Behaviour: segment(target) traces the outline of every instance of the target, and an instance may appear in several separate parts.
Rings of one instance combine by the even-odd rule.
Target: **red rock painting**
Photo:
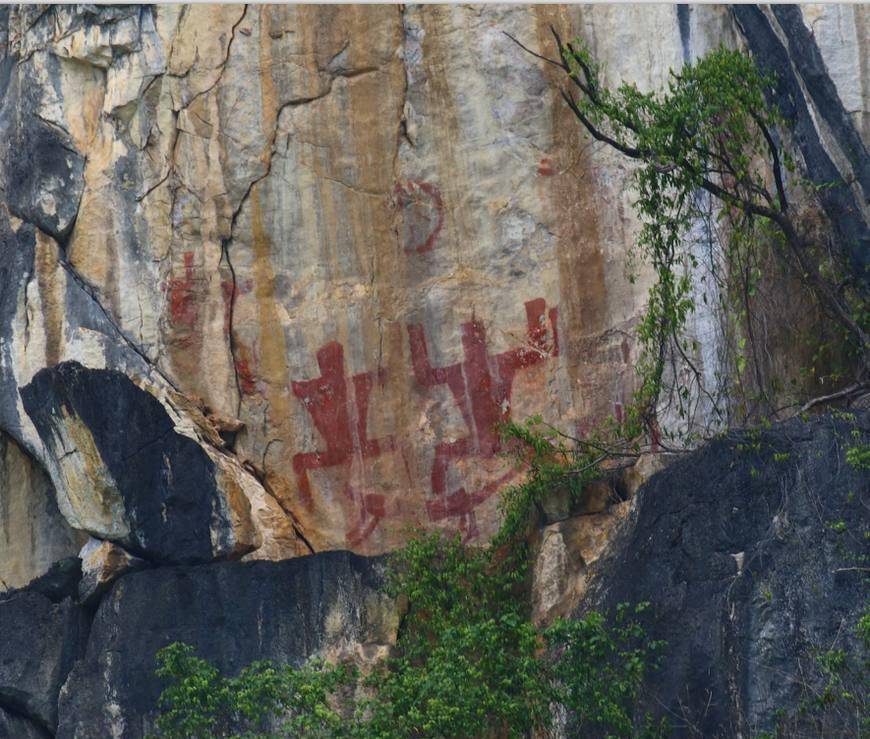
[[[308,471],[348,464],[355,459],[368,459],[395,448],[394,438],[368,439],[367,422],[370,395],[376,375],[379,382],[384,383],[385,374],[382,370],[357,374],[349,378],[345,374],[343,346],[337,342],[330,342],[317,351],[317,361],[321,376],[310,380],[292,381],[293,394],[304,404],[325,444],[325,448],[316,451],[296,453],[293,458],[293,467],[299,483],[300,494],[307,505],[313,504]],[[385,514],[385,502],[383,496],[357,490],[349,484],[345,492],[355,503],[360,516],[347,535],[350,544],[358,544],[371,533]]]
[[[173,277],[169,280],[167,290],[169,299],[170,315],[171,324],[175,327],[183,327],[191,331],[196,324],[198,317],[198,298],[197,293],[198,281],[195,276],[194,265],[194,253],[189,251],[184,253],[184,278]]]
[[[552,176],[558,174],[558,172],[549,158],[542,158],[539,163],[537,170],[537,174],[540,176]]]
[[[517,372],[558,354],[557,308],[547,311],[545,299],[537,299],[525,303],[528,344],[496,355],[488,354],[485,326],[475,319],[461,326],[464,361],[444,367],[432,367],[424,329],[421,325],[408,325],[410,348],[415,380],[424,387],[447,385],[469,431],[467,436],[459,440],[439,443],[436,447],[431,477],[433,499],[426,504],[431,520],[457,518],[467,538],[477,536],[477,530],[474,509],[494,493],[507,479],[497,480],[470,494],[463,487],[448,491],[447,475],[451,460],[473,456],[486,459],[494,457],[501,448],[501,442],[496,430],[496,424],[509,418],[513,383]],[[548,342],[547,318],[553,336]]]
[[[431,472],[431,497],[426,506],[430,520],[457,519],[466,539],[474,538],[479,533],[474,510],[497,491],[517,473],[509,471],[470,492],[463,487],[449,490],[448,475],[451,462],[465,458],[493,459],[501,449],[501,441],[495,429],[496,425],[510,416],[512,389],[517,372],[558,355],[557,308],[548,309],[544,299],[525,302],[527,343],[496,355],[488,352],[486,330],[481,321],[473,320],[461,326],[464,360],[444,367],[433,367],[430,361],[424,327],[417,325],[407,326],[414,379],[425,388],[447,385],[468,429],[467,437],[437,444]],[[376,380],[384,386],[386,376],[383,370],[346,376],[343,345],[334,341],[323,345],[316,354],[320,377],[292,381],[292,394],[301,401],[323,441],[323,448],[295,454],[292,462],[303,502],[310,507],[314,503],[309,475],[311,470],[348,466],[356,462],[365,470],[366,461],[397,449],[395,438],[369,439],[367,420],[372,389]],[[344,493],[358,514],[346,531],[348,545],[357,546],[368,538],[390,511],[384,495],[365,489],[364,485],[348,481]]]
[[[442,230],[444,219],[444,208],[440,191],[432,184],[421,181],[407,181],[404,185],[398,182],[394,189],[394,202],[402,211],[402,242],[407,253],[424,253],[433,249]]]

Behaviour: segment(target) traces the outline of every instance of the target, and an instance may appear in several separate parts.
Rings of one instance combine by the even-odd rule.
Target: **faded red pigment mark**
[[[254,369],[256,358],[252,349],[241,342],[233,331],[232,340],[232,359],[238,380],[239,388],[242,395],[253,395],[257,389],[257,383]],[[235,299],[240,295],[250,293],[253,283],[249,278],[242,286],[234,284],[232,280],[226,279],[220,281],[224,307],[224,315],[223,332],[225,337],[229,338],[232,330],[232,318]]]
[[[223,330],[225,336],[229,336],[233,304],[235,300],[239,295],[248,294],[251,290],[253,286],[253,280],[248,279],[241,285],[234,284],[232,280],[225,279],[221,281],[221,291],[223,299],[224,309],[224,325]]]
[[[197,281],[195,277],[194,266],[194,252],[185,252],[183,256],[184,260],[184,278],[173,277],[169,280],[168,287],[171,321],[173,326],[183,326],[189,329],[193,329],[197,321],[198,315],[198,304],[196,292]]]
[[[433,249],[442,230],[444,219],[444,207],[440,192],[434,185],[421,181],[407,181],[405,185],[397,183],[393,191],[395,203],[403,210],[402,238],[405,251],[411,253],[424,253]]]
[[[293,394],[302,402],[326,444],[326,449],[294,454],[293,465],[304,503],[311,506],[312,498],[308,471],[350,463],[356,457],[362,459],[373,458],[396,447],[392,435],[380,440],[368,438],[367,421],[370,394],[373,387],[375,372],[367,372],[354,375],[349,379],[354,393],[351,401],[344,365],[343,346],[337,342],[329,342],[316,353],[321,376],[312,380],[292,381]],[[369,535],[385,514],[385,502],[383,496],[358,491],[349,485],[345,492],[357,505],[361,517],[348,534],[348,540],[356,545]],[[384,372],[380,369],[377,373],[378,382],[384,383]]]
[[[537,174],[540,176],[552,176],[558,174],[558,170],[553,165],[549,158],[542,158],[539,163],[537,170]]]
[[[255,370],[255,359],[254,352],[247,346],[236,340],[234,348],[234,355],[233,360],[235,367],[240,390],[243,395],[251,396],[255,394],[257,390],[257,380]]]
[[[478,534],[474,509],[489,497],[507,478],[488,484],[470,495],[464,488],[447,492],[447,474],[450,460],[472,456],[492,459],[501,449],[501,441],[496,430],[497,424],[509,418],[513,383],[517,372],[558,354],[557,308],[547,311],[545,299],[537,299],[525,303],[528,345],[493,355],[487,353],[485,326],[476,320],[461,325],[464,361],[444,367],[432,367],[424,329],[419,325],[408,325],[410,350],[416,382],[425,387],[447,384],[469,430],[469,435],[459,440],[439,443],[436,447],[431,479],[434,500],[426,504],[432,521],[457,516],[467,539]],[[547,317],[552,331],[552,343],[548,345]]]

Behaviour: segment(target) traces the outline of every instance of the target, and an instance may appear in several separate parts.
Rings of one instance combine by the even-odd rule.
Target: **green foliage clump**
[[[846,449],[845,457],[847,464],[856,469],[864,471],[870,470],[870,445],[859,443]]]
[[[548,645],[560,654],[553,667],[554,701],[564,706],[575,718],[578,736],[660,736],[666,734],[666,724],[653,722],[651,716],[645,715],[641,724],[635,715],[635,707],[643,682],[649,671],[657,666],[659,652],[664,646],[664,642],[648,640],[639,619],[649,608],[649,603],[642,603],[631,609],[626,603],[618,606],[612,624],[608,624],[600,613],[592,612],[581,619],[556,621],[545,633]]]
[[[443,737],[526,736],[529,730],[544,723],[548,709],[546,678],[538,659],[539,635],[527,616],[520,579],[513,569],[499,567],[497,549],[465,547],[458,538],[447,538],[437,533],[414,538],[400,553],[393,565],[392,593],[407,597],[409,605],[397,646],[397,654],[376,673],[378,695],[372,706],[368,737]]]
[[[161,712],[156,725],[165,739],[246,739],[273,735],[275,729],[283,736],[336,737],[342,725],[342,717],[330,706],[329,697],[341,686],[353,679],[353,671],[342,665],[334,666],[315,660],[299,668],[266,661],[257,661],[244,668],[237,677],[225,677],[211,664],[195,655],[193,647],[182,643],[173,643],[159,651],[157,675],[169,681],[160,698]]]

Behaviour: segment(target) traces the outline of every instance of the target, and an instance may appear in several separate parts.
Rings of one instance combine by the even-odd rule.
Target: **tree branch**
[[[764,137],[773,160],[773,168],[775,183],[780,204],[780,208],[783,213],[787,212],[788,206],[785,194],[784,184],[782,178],[780,157],[776,146],[771,134],[759,116],[753,112],[752,116],[762,133]]]
[[[505,31],[501,32],[506,36],[524,51],[532,56],[548,63],[564,71],[568,71],[564,65],[558,62],[540,54],[532,50],[524,45],[513,36]]]

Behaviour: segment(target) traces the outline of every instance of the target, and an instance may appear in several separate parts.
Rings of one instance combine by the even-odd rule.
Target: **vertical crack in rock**
[[[285,110],[314,102],[331,94],[335,79],[339,77],[352,78],[378,70],[370,68],[364,68],[357,70],[332,72],[325,90],[317,95],[289,100],[280,105],[275,115],[275,124],[266,146],[264,147],[265,171],[250,181],[231,218],[228,236],[222,240],[222,261],[226,261],[231,277],[231,287],[228,305],[228,340],[238,399],[236,415],[240,416],[243,394],[238,368],[237,353],[233,324],[237,289],[237,276],[231,260],[231,247],[238,219],[256,186],[270,176],[280,129],[281,115]]]
[[[214,82],[207,88],[197,93],[181,108],[177,112],[183,112],[189,109],[194,102],[218,87],[223,77],[225,69],[230,57],[232,47],[236,37],[236,32],[238,28],[244,20],[249,9],[249,5],[245,4],[241,15],[231,28],[230,40],[228,42],[225,56],[222,62],[215,68],[219,69],[218,75]]]

